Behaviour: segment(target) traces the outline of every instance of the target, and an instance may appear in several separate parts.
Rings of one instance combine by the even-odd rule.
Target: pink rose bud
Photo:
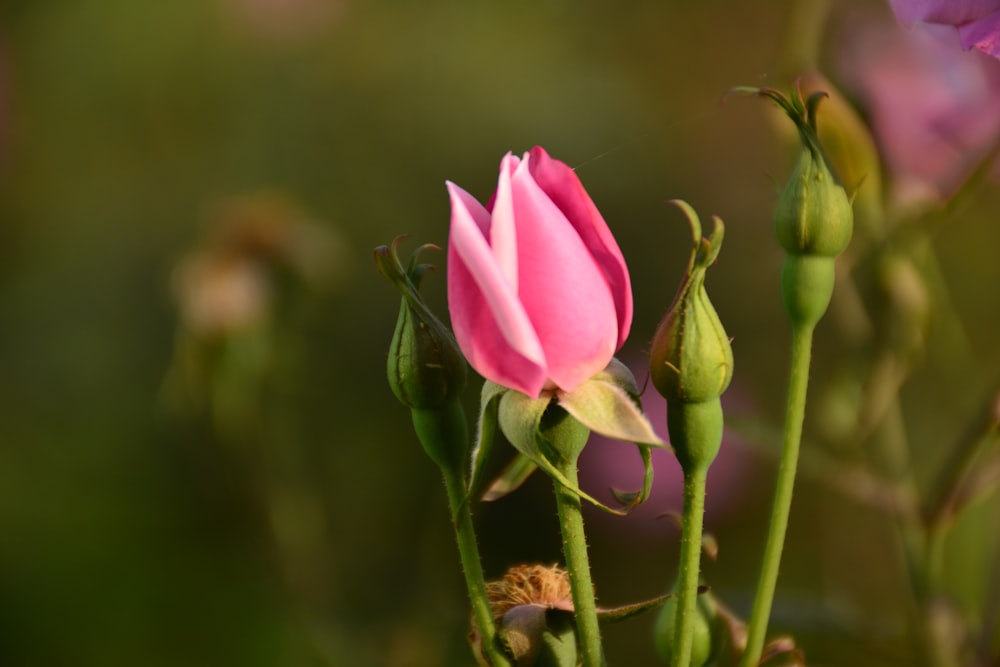
[[[633,308],[629,274],[622,253],[604,220],[570,166],[551,158],[543,148],[536,147],[519,159],[509,153],[502,159],[498,185],[488,208],[453,183],[447,182],[452,207],[448,259],[448,301],[456,341],[472,367],[487,379],[538,399],[544,390],[570,392],[606,367],[629,333]]]

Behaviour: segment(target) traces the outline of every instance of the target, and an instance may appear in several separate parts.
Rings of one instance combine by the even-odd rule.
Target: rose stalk
[[[473,485],[492,441],[492,427],[497,424],[527,463],[527,471],[539,467],[553,478],[583,666],[598,667],[604,662],[580,504],[585,497],[577,483],[577,459],[592,429],[631,442],[662,446],[638,408],[637,391],[632,375],[612,358],[629,334],[633,307],[629,275],[624,258],[608,226],[572,169],[537,147],[520,158],[508,153],[502,160],[497,188],[487,207],[453,183],[448,183],[452,209],[448,268],[448,298],[455,338],[469,364],[488,381],[484,384],[480,438],[473,464]],[[643,494],[647,494],[651,478],[648,474]]]
[[[729,339],[705,289],[705,278],[708,267],[714,263],[721,249],[724,227],[720,218],[714,218],[713,233],[703,238],[700,220],[694,210],[683,201],[673,201],[687,216],[693,235],[693,248],[686,272],[673,302],[658,327],[650,351],[650,376],[655,388],[668,402],[668,428],[672,445],[684,474],[681,550],[675,600],[668,602],[661,615],[657,638],[660,651],[673,667],[704,666],[712,657],[712,647],[706,620],[698,617],[698,594],[703,533],[704,505],[707,473],[721,446],[724,425],[721,396],[731,381],[733,370],[733,355]],[[702,632],[695,627],[703,623]]]
[[[804,99],[797,89],[790,99],[774,89],[740,88],[735,91],[752,93],[772,99],[796,125],[801,143],[799,159],[779,198],[774,217],[775,236],[786,253],[781,276],[782,299],[792,330],[792,346],[783,440],[769,529],[748,631],[747,646],[739,667],[752,667],[758,664],[762,653],[774,596],[793,495],[803,425],[814,329],[828,308],[835,284],[835,261],[848,245],[853,232],[852,202],[836,176],[817,135],[816,112],[826,93],[817,92]]]
[[[460,399],[466,380],[466,365],[450,333],[430,310],[419,292],[420,281],[430,266],[417,263],[420,251],[433,246],[425,245],[415,251],[406,267],[398,260],[399,237],[392,245],[375,248],[375,259],[378,269],[401,294],[401,305],[387,360],[387,376],[390,387],[400,402],[410,408],[414,430],[426,453],[440,468],[443,478],[481,652],[487,656],[492,667],[507,667],[511,664],[494,623],[477,545],[467,491],[465,459],[468,447],[467,423]]]

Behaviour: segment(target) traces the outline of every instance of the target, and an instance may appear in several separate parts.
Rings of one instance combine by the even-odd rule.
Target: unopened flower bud
[[[411,408],[426,409],[438,408],[455,399],[464,386],[467,372],[465,362],[450,332],[430,310],[418,292],[419,282],[430,265],[416,265],[417,255],[428,246],[419,247],[412,256],[408,267],[405,271],[398,259],[397,248],[400,238],[396,238],[391,248],[383,245],[375,249],[375,258],[379,270],[402,294],[401,306],[388,356],[387,373],[391,389],[401,402]]]
[[[414,252],[405,271],[399,260],[397,250],[401,236],[390,246],[381,246],[375,249],[375,260],[380,272],[402,293],[401,305],[387,360],[387,377],[392,391],[403,404],[411,408],[415,429],[429,455],[440,465],[455,465],[464,455],[466,444],[466,422],[459,400],[466,378],[466,363],[449,331],[430,310],[418,292],[419,282],[430,265],[416,264],[417,255],[428,246],[423,246]]]
[[[691,667],[702,667],[712,663],[714,651],[713,627],[716,619],[716,604],[710,594],[699,594],[692,625],[692,639],[690,663]],[[674,654],[676,638],[675,629],[678,604],[678,597],[675,585],[672,596],[665,602],[657,617],[654,630],[654,644],[657,652],[663,661],[669,662]]]
[[[852,235],[853,223],[853,214],[850,200],[835,176],[811,126],[799,129],[802,145],[798,161],[779,199],[775,214],[775,230],[778,241],[788,254],[830,257],[838,256],[846,247]]]
[[[722,412],[719,398],[728,386],[732,377],[733,355],[729,339],[705,289],[704,282],[707,269],[715,260],[721,248],[724,226],[720,219],[714,218],[715,227],[710,238],[703,238],[698,216],[685,202],[674,202],[687,216],[692,228],[694,245],[686,273],[672,305],[662,320],[653,339],[650,354],[651,379],[658,392],[667,399],[671,443],[685,472],[692,466],[710,464],[717,453],[722,434]]]
[[[816,114],[819,103],[827,95],[821,92],[814,93],[804,100],[798,90],[789,98],[774,89],[737,89],[768,97],[780,106],[796,125],[801,142],[801,150],[798,161],[780,196],[775,215],[775,231],[777,239],[787,254],[782,273],[782,293],[786,311],[796,326],[814,326],[825,313],[832,295],[835,279],[834,259],[847,247],[853,232],[853,214],[851,200],[836,176],[817,135]]]

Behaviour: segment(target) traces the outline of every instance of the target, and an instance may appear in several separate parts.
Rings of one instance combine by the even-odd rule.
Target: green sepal
[[[617,440],[664,448],[669,446],[658,437],[640,407],[634,379],[627,367],[613,359],[612,364],[606,369],[581,385],[570,393],[556,392],[559,405],[592,431]],[[628,377],[622,374],[623,368]]]
[[[631,371],[617,359],[612,359],[607,368],[570,393],[557,393],[559,405],[577,420],[592,431],[613,439],[635,444],[642,458],[644,469],[643,482],[640,492],[625,492],[615,489],[611,490],[616,500],[629,509],[644,502],[650,495],[653,479],[653,470],[650,451],[651,447],[670,447],[656,435],[642,411],[638,389]]]
[[[599,620],[609,622],[615,622],[628,619],[639,614],[657,607],[667,602],[676,593],[669,593],[651,599],[612,608],[597,608],[597,613]]]
[[[560,457],[565,460],[575,460],[586,441],[587,429],[559,407],[551,396],[535,399],[515,390],[502,388],[499,399],[493,398],[489,400],[499,400],[498,419],[501,431],[514,447],[558,484],[580,498],[607,512],[623,516],[626,512],[608,507],[583,491],[560,472],[553,462],[553,457]],[[495,391],[484,386],[484,398],[488,392],[492,395]]]
[[[479,418],[477,424],[476,438],[471,459],[471,471],[469,485],[469,496],[473,499],[480,498],[486,481],[485,477],[490,456],[492,452],[498,425],[498,416],[499,400],[508,389],[487,380],[483,386],[481,393]]]

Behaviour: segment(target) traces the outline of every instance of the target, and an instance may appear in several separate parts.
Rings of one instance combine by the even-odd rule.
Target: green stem
[[[673,667],[688,667],[691,661],[698,590],[700,579],[700,566],[707,467],[696,467],[684,474],[684,495],[680,559],[677,590],[677,613],[675,624]]]
[[[604,667],[605,663],[590,568],[579,496],[556,481],[554,485],[559,519],[563,538],[563,549],[570,580],[583,667]],[[569,460],[563,460],[556,467],[574,487],[578,485],[576,456]]]
[[[484,577],[469,504],[466,497],[466,488],[462,473],[451,466],[441,466],[458,547],[475,623],[482,639],[483,652],[493,667],[511,667],[512,663],[501,646],[488,599]]]
[[[768,537],[749,626],[747,647],[739,667],[755,667],[760,660],[768,625],[788,523],[793,493],[804,417],[811,354],[813,326],[800,325],[793,328],[791,365],[782,453],[780,458]]]

